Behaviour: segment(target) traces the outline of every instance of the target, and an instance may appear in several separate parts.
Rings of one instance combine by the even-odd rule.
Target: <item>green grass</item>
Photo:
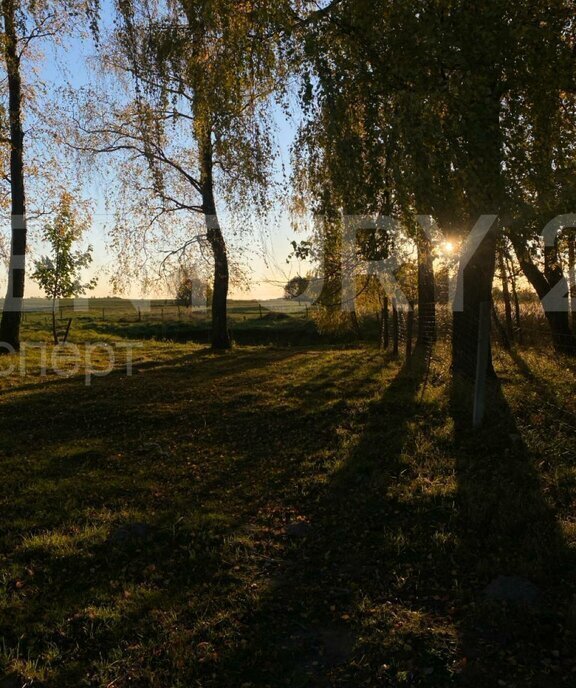
[[[574,686],[576,626],[575,580],[576,430],[570,426],[576,370],[572,362],[528,352],[496,355],[501,384],[491,389],[487,427],[478,434],[469,433],[468,391],[451,385],[444,351],[439,348],[429,375],[418,357],[408,367],[370,348],[308,347],[245,347],[217,356],[196,345],[148,341],[136,351],[134,376],[125,376],[120,359],[116,371],[85,386],[82,369],[70,378],[39,376],[39,355],[31,351],[27,377],[12,374],[1,379],[0,438],[0,669],[8,686],[143,688],[323,686],[535,686]],[[498,575],[521,575],[540,587],[541,599],[534,607],[485,601],[483,590]],[[87,341],[104,333],[87,328],[80,339]],[[104,353],[94,363],[105,367]]]
[[[119,298],[92,298],[87,300],[76,310],[72,301],[64,299],[60,301],[57,311],[57,328],[62,336],[71,318],[70,341],[94,341],[105,339],[155,340],[159,341],[194,342],[207,345],[210,341],[210,319],[208,310],[179,307],[171,300],[155,300],[142,304]],[[303,345],[324,343],[328,338],[321,336],[316,326],[309,317],[310,313],[301,306],[284,301],[268,301],[261,304],[255,301],[231,300],[228,305],[229,326],[235,342],[242,345]],[[35,341],[52,341],[50,303],[45,299],[27,299],[25,303],[24,326],[29,337]],[[373,336],[375,328],[370,321],[369,332]],[[295,309],[286,313],[282,309]]]

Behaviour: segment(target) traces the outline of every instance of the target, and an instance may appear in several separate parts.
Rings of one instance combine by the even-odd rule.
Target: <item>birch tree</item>
[[[84,139],[78,146],[95,154],[108,153],[123,157],[139,168],[146,167],[146,182],[140,186],[157,205],[158,213],[151,216],[149,224],[184,217],[194,230],[184,243],[173,247],[174,251],[207,246],[213,264],[212,345],[214,349],[228,349],[231,343],[227,319],[227,302],[230,280],[230,255],[221,218],[222,209],[247,217],[249,210],[265,212],[274,156],[272,131],[269,118],[270,98],[281,86],[284,75],[278,59],[279,3],[187,2],[167,5],[143,1],[122,3],[119,8],[122,22],[103,58],[104,64],[117,74],[130,77],[134,88],[128,103],[90,111],[78,128]],[[202,219],[205,228],[199,233],[193,217]]]
[[[32,47],[40,41],[59,41],[78,27],[79,21],[85,21],[96,32],[98,8],[97,0],[37,3],[20,0],[1,0],[0,9],[2,27],[1,56],[6,78],[5,82],[4,133],[0,142],[8,161],[3,179],[8,183],[11,224],[11,237],[7,291],[0,323],[0,339],[6,346],[1,351],[18,350],[20,345],[20,328],[25,285],[25,263],[27,251],[28,234],[26,189],[29,176],[39,173],[33,169],[32,155],[27,158],[28,142],[33,135],[26,127],[27,108],[34,99],[34,85],[24,80],[26,61],[33,62]]]

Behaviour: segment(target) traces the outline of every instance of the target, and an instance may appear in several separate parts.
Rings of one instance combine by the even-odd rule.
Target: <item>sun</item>
[[[453,242],[451,241],[446,241],[444,244],[444,253],[447,255],[451,255],[453,254],[455,250],[455,246]]]

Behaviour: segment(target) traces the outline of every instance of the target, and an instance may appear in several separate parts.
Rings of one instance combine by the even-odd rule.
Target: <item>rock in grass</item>
[[[531,582],[520,577],[512,576],[498,576],[485,589],[484,594],[487,599],[494,601],[521,603],[531,605],[536,603],[540,596],[540,591],[538,587]]]

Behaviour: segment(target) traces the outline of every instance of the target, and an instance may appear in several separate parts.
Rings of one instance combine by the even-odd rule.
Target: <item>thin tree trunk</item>
[[[379,300],[380,306],[380,310],[376,312],[376,319],[378,328],[381,333],[382,330],[382,324],[383,326],[382,317],[382,306],[380,298]]]
[[[56,316],[56,301],[54,298],[52,301],[52,327],[53,341],[56,346],[59,344],[57,329]]]
[[[208,239],[214,259],[214,268],[212,306],[212,331],[211,340],[212,348],[216,350],[225,350],[231,348],[231,340],[228,327],[227,310],[227,301],[229,285],[229,268],[225,241],[221,229],[217,214],[214,193],[213,166],[213,150],[210,130],[208,127],[198,142],[200,151],[202,200]]]
[[[63,344],[66,344],[68,339],[69,334],[72,322],[72,318],[69,318],[67,324],[63,339]]]
[[[358,339],[360,339],[362,334],[356,309],[355,308],[350,312],[350,316],[353,329]]]
[[[505,262],[505,258],[503,249],[498,250],[498,259],[502,288],[505,312],[506,332],[510,340],[512,340],[514,335],[513,328],[512,306],[511,301],[509,281]]]
[[[387,296],[384,296],[384,300],[382,310],[381,335],[380,346],[382,350],[387,350],[389,346],[389,301]]]
[[[511,340],[509,335],[501,321],[496,308],[494,302],[492,302],[492,317],[495,324],[503,345],[506,350],[511,350]]]
[[[576,237],[573,232],[568,239],[568,265],[569,275],[570,295],[572,330],[575,335],[576,333]]]
[[[20,330],[25,282],[25,263],[27,231],[25,213],[25,196],[23,155],[24,145],[24,135],[22,123],[22,90],[16,26],[16,6],[14,0],[2,0],[1,6],[4,24],[4,34],[3,49],[7,75],[9,100],[10,146],[11,226],[11,249],[7,292],[0,324],[0,340],[14,349],[19,351],[20,343]],[[3,347],[0,351],[5,352],[9,350]]]

